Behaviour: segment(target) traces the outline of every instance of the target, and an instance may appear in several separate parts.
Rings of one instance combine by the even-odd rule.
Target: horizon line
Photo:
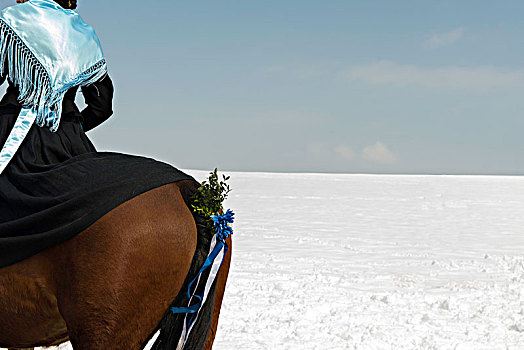
[[[345,172],[313,171],[279,171],[257,170],[236,170],[226,169],[224,170],[218,169],[218,173],[228,173],[226,172],[236,173],[271,174],[286,175],[343,175],[368,176],[464,176],[471,177],[475,176],[484,177],[517,177],[524,176],[524,174],[485,173],[455,173],[451,172],[447,173],[425,173],[419,172],[395,173],[383,172],[385,173],[377,172]],[[180,168],[185,171],[192,171],[211,172],[215,169],[213,169]]]

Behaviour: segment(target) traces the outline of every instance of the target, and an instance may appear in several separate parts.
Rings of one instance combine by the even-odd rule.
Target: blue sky
[[[103,44],[116,90],[114,118],[89,134],[99,149],[151,156],[183,168],[261,171],[376,173],[402,173],[523,174],[524,52],[524,3],[520,1],[297,1],[136,1],[79,0],[79,12],[96,30]]]

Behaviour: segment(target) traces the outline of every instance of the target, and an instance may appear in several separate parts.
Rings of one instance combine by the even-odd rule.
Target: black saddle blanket
[[[193,178],[188,175],[167,164],[147,158],[107,152],[92,152],[79,155],[60,163],[23,173],[19,172],[16,176],[0,175],[0,267],[4,267],[23,260],[70,238],[84,230],[108,212],[129,199],[154,188],[170,183]]]

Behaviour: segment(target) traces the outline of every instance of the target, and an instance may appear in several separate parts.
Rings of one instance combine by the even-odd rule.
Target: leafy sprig
[[[231,191],[230,186],[226,183],[231,177],[223,175],[221,180],[216,169],[210,173],[209,178],[205,181],[203,181],[197,192],[194,196],[192,206],[195,212],[209,218],[213,215],[219,215],[223,214],[223,203]],[[212,221],[210,221],[210,226],[214,225]]]

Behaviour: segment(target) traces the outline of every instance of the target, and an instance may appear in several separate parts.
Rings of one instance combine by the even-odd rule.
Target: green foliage
[[[228,176],[222,175],[222,181],[219,177],[217,168],[214,171],[210,173],[208,180],[204,181],[199,188],[197,193],[194,195],[192,207],[198,213],[206,217],[223,213],[223,208],[222,203],[227,197],[231,190],[226,181],[231,178]]]

